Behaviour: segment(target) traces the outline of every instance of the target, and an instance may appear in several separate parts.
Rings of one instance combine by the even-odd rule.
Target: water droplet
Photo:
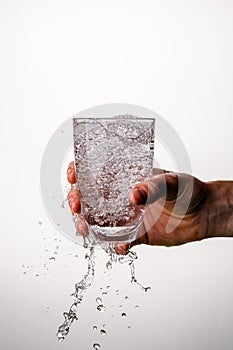
[[[55,257],[50,257],[49,260],[54,261],[55,261]]]
[[[97,303],[100,304],[102,303],[102,299],[99,297],[97,297],[96,300]]]
[[[139,305],[135,305],[135,308],[139,308]]]
[[[101,348],[100,344],[96,343],[94,345],[93,343],[93,347],[95,350],[99,350]]]
[[[39,274],[36,274],[35,277],[39,277]]]
[[[76,253],[75,257],[78,258],[78,255]]]
[[[112,262],[110,261],[109,260],[106,264],[106,268],[109,270],[112,269]]]
[[[104,291],[102,293],[103,297],[105,295],[107,295],[107,293],[108,292]]]
[[[97,326],[95,326],[97,325],[93,326],[93,330],[97,330]]]
[[[107,327],[106,326],[106,324],[103,324],[103,328]]]
[[[65,338],[65,337],[62,332],[58,332],[60,333],[57,333],[57,337],[59,342],[63,342]]]
[[[23,274],[26,274],[26,272],[23,272]]]
[[[103,312],[107,309],[106,308],[103,304],[99,304],[97,307],[97,310],[101,312]]]
[[[107,334],[107,332],[103,329],[101,329],[100,332],[101,335],[103,336]]]
[[[127,317],[126,313],[122,313],[121,315],[124,319],[125,318]]]
[[[109,286],[108,284],[106,288],[109,289],[110,288],[110,284]]]
[[[71,313],[76,314],[78,309],[76,304],[72,304],[74,305],[71,305],[70,310]]]
[[[44,224],[40,221],[37,223],[40,225]]]
[[[128,328],[129,329],[132,327],[129,325]]]
[[[130,298],[127,296],[125,296],[126,301],[128,299]]]

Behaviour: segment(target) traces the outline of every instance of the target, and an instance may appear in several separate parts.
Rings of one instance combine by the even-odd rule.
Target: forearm
[[[212,182],[208,182],[207,184],[209,192],[208,199],[208,224],[207,237],[233,237],[233,181],[214,181]]]

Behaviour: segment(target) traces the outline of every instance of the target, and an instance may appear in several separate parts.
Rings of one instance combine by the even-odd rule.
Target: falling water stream
[[[72,295],[74,300],[70,307],[68,312],[63,313],[64,317],[64,321],[58,328],[57,335],[58,341],[63,341],[66,337],[70,330],[71,326],[73,322],[78,320],[78,309],[83,300],[85,293],[92,284],[94,278],[95,272],[95,247],[89,245],[85,243],[84,246],[89,252],[84,256],[87,260],[87,271],[83,278],[79,282],[75,284],[75,291]],[[135,274],[135,265],[134,263],[137,258],[137,253],[130,251],[128,254],[120,256],[116,253],[112,245],[109,244],[107,247],[106,245],[102,248],[107,252],[109,260],[106,264],[106,267],[109,271],[112,267],[113,263],[128,263],[130,269],[131,277],[131,283],[135,283],[137,285],[146,293],[151,287],[145,287],[137,281]],[[106,308],[103,304],[102,299],[99,297],[96,298],[97,306],[97,311],[104,312]],[[100,349],[100,344],[95,343],[93,346],[94,349]],[[106,335],[106,331],[103,329],[100,331],[101,335]],[[127,317],[126,313],[122,312],[122,317],[125,318]]]

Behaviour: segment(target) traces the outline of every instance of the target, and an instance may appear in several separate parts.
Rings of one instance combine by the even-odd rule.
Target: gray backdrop
[[[1,287],[0,291],[1,329],[0,347],[4,350],[33,349],[92,349],[94,342],[100,343],[102,349],[138,349],[181,350],[232,349],[233,343],[232,325],[233,321],[233,239],[215,239],[173,248],[140,246],[136,248],[139,258],[136,264],[136,271],[139,281],[152,287],[152,291],[145,295],[135,286],[131,285],[127,266],[115,266],[111,274],[103,272],[106,257],[102,251],[97,251],[97,273],[92,287],[87,293],[79,313],[79,320],[64,343],[59,344],[55,337],[57,327],[63,320],[62,313],[70,306],[75,282],[79,281],[86,269],[83,248],[63,236],[49,220],[43,208],[39,187],[41,160],[48,141],[57,128],[75,113],[95,105],[114,102],[139,104],[155,111],[171,124],[183,140],[191,160],[193,174],[204,180],[233,179],[232,155],[233,67],[233,5],[231,1],[165,1],[107,1],[101,0],[71,1],[30,1],[2,0],[0,4],[0,37],[1,47],[0,64],[1,158],[2,162],[1,181]],[[111,287],[104,301],[107,308],[105,313],[96,312],[96,298],[109,283]],[[168,158],[162,158],[158,147],[158,156],[161,166],[171,167]],[[98,333],[105,322],[107,334],[104,338]],[[120,317],[122,312],[127,312],[127,318]],[[97,331],[91,328],[97,324]],[[55,261],[48,259],[55,256]]]

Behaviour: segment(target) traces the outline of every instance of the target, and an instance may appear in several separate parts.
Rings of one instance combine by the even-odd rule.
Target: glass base
[[[101,242],[113,242],[129,243],[135,240],[138,236],[138,232],[139,228],[141,225],[143,217],[141,216],[142,217],[138,220],[136,225],[132,226],[109,227],[102,227],[95,225],[88,225],[89,232],[88,237],[91,241],[95,241],[96,243]]]

